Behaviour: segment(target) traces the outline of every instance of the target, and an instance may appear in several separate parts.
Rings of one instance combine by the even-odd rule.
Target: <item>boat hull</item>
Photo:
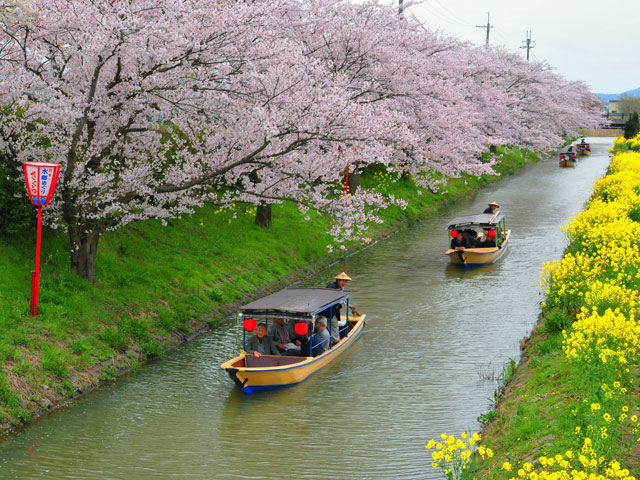
[[[508,248],[510,233],[508,229],[505,240],[500,248],[495,247],[485,248],[467,248],[461,253],[452,249],[450,249],[445,252],[452,264],[458,264],[466,266],[488,265],[498,261]]]
[[[297,363],[269,366],[261,366],[255,367],[247,366],[247,354],[244,353],[222,364],[221,368],[225,370],[245,394],[253,394],[262,391],[291,386],[302,382],[331,362],[353,345],[361,335],[366,324],[366,314],[358,317],[350,317],[351,328],[347,336],[329,350],[316,357],[294,357],[302,360]],[[274,362],[287,361],[287,357],[268,356],[264,355],[260,358],[272,359]]]
[[[575,168],[576,164],[576,162],[575,161],[565,160],[560,160],[559,165],[560,167],[567,168]]]

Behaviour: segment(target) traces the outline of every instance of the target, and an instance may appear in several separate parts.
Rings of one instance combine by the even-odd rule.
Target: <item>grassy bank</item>
[[[171,221],[165,227],[158,221],[139,222],[102,236],[99,246],[95,284],[88,283],[70,270],[67,240],[62,233],[44,229],[43,238],[39,313],[35,318],[28,315],[30,272],[33,268],[35,235],[31,230],[0,236],[2,282],[0,289],[0,421],[4,431],[25,423],[105,381],[109,381],[201,331],[230,313],[236,303],[261,293],[280,288],[341,257],[328,254],[327,218],[311,214],[308,222],[293,204],[273,206],[273,226],[266,230],[253,224],[255,208],[247,205],[237,205],[231,210],[202,209],[193,215]],[[374,238],[380,238],[474,191],[499,177],[465,177],[449,180],[444,193],[419,192],[411,180],[392,181],[381,169],[362,176],[361,185],[407,200],[409,206],[404,210],[393,206],[382,214],[384,224],[375,226]],[[532,153],[513,150],[502,155],[497,170],[503,174],[512,173],[523,165],[538,160]],[[350,251],[358,249],[360,245],[350,245]]]
[[[493,411],[483,417],[490,421],[483,431],[483,444],[493,455],[480,455],[462,477],[471,479],[600,479],[640,477],[640,297],[640,153],[620,153],[612,161],[607,176],[596,182],[593,195],[585,210],[566,226],[571,242],[562,260],[545,265],[542,284],[547,294],[540,322],[526,343],[521,364],[510,377]]]

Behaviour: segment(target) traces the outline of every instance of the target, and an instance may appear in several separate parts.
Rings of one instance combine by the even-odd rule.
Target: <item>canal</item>
[[[476,195],[348,259],[346,263],[309,279],[304,285],[323,286],[343,268],[349,273],[353,304],[370,319],[361,340],[336,362],[298,386],[246,397],[218,366],[237,353],[242,340],[237,322],[226,323],[128,377],[78,401],[0,443],[0,479],[14,479],[432,479],[441,478],[432,468],[424,443],[444,432],[478,431],[477,417],[489,410],[500,373],[509,359],[519,360],[519,342],[535,325],[543,298],[538,284],[542,261],[560,258],[568,240],[559,228],[581,210],[590,195],[594,181],[606,171],[612,139],[591,139],[592,155],[578,160],[576,169],[559,169],[556,155],[484,189]],[[467,270],[451,267],[444,254],[447,222],[451,217],[481,212],[489,201],[498,201],[513,233],[509,252],[495,265]]]

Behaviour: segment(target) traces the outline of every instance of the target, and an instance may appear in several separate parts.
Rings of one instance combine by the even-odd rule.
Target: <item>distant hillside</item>
[[[617,100],[621,93],[615,94],[609,94],[597,93],[595,94],[602,102],[607,103],[611,100]],[[633,96],[640,97],[640,87],[635,89],[624,92]]]

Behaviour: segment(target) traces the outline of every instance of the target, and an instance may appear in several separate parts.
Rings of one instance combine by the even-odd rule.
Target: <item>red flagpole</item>
[[[30,308],[30,312],[32,316],[37,316],[39,285],[40,261],[41,235],[42,206],[38,206],[37,233],[36,256],[35,267],[35,271],[32,271],[31,297]]]

